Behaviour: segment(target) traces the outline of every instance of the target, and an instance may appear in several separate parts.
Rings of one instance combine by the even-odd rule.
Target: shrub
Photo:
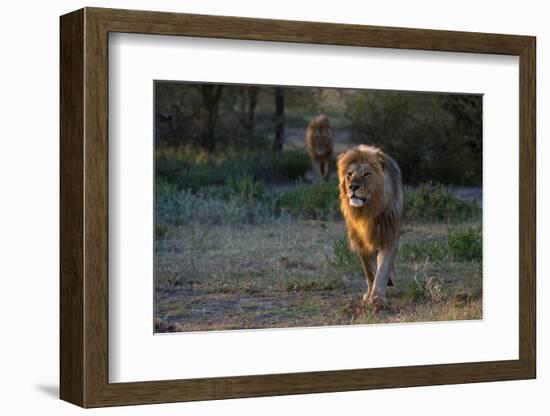
[[[224,184],[227,177],[219,167],[222,162],[214,156],[198,148],[190,146],[181,146],[177,147],[171,147],[157,148],[155,155],[155,169],[156,177],[175,185],[181,189],[187,189],[196,190],[203,186],[212,185],[220,185]]]
[[[414,302],[425,302],[438,303],[444,301],[444,296],[442,290],[442,283],[440,279],[433,277],[425,277],[419,278],[415,276],[413,283],[410,289],[410,295]]]
[[[482,245],[481,230],[479,229],[470,228],[468,229],[457,230],[449,233],[448,238],[448,243],[454,258],[458,260],[475,261],[481,260],[482,256]]]
[[[417,279],[416,276],[409,290],[409,294],[414,302],[426,302],[429,298],[429,293],[426,287],[424,279]]]
[[[427,272],[429,261],[427,258],[420,267],[420,263],[415,263],[414,268],[414,275],[412,284],[409,288],[409,295],[414,302],[425,302],[438,303],[444,300],[443,289],[442,291],[443,284],[442,280],[434,276],[429,276]]]
[[[422,222],[434,221],[459,222],[478,219],[481,213],[481,209],[473,202],[466,201],[457,197],[447,190],[441,185],[435,185],[431,183],[427,183],[422,185],[415,190],[405,192],[405,216],[407,220]]]
[[[408,93],[370,90],[353,94],[347,101],[346,117],[350,128],[353,141],[377,145],[387,152],[398,162],[407,183],[420,183],[430,178],[447,184],[464,185],[477,185],[481,183],[482,171],[481,147],[482,141],[482,127],[481,118],[482,102],[481,97],[475,95]]]
[[[257,223],[272,218],[275,209],[268,202],[256,201],[246,204],[234,198],[225,199],[213,198],[211,188],[207,188],[203,191],[195,192],[187,190],[178,190],[172,185],[156,186],[155,211],[155,224],[180,225],[196,222],[203,224]]]
[[[309,160],[307,155],[304,151],[294,150],[284,151],[279,154],[264,150],[252,149],[244,152],[229,148],[215,153],[209,153],[199,148],[192,146],[180,146],[176,147],[165,147],[156,149],[155,164],[156,176],[160,177],[182,189],[189,189],[196,191],[205,186],[218,186],[226,184],[228,178],[238,179],[248,175],[255,181],[293,180],[302,178],[309,167]]]
[[[310,167],[309,157],[304,150],[288,150],[283,152],[279,155],[275,156],[274,162],[275,178],[283,180],[294,180],[302,178]]]
[[[329,182],[313,185],[301,183],[297,184],[293,189],[288,191],[281,195],[277,204],[278,208],[283,212],[287,212],[294,218],[306,219],[327,220],[333,219],[337,216],[339,211],[338,198],[338,186],[334,183]]]

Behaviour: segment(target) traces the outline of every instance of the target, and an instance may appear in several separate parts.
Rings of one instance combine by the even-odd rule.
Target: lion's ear
[[[345,154],[346,156],[347,151],[345,151],[341,152],[337,157],[338,162],[339,161],[344,158]]]
[[[380,150],[378,150],[376,154],[377,161],[381,164],[380,165],[384,170],[386,162],[386,157],[385,153]]]
[[[344,163],[343,161],[346,156],[347,155],[349,150],[348,150],[340,153],[337,157],[337,165],[340,170],[340,168],[342,163]]]

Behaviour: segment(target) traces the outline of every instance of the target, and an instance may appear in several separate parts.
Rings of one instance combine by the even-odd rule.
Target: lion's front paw
[[[370,290],[366,290],[368,291],[364,293],[362,298],[363,302],[369,304],[370,302],[371,295],[371,291]]]
[[[372,294],[367,298],[366,303],[370,305],[374,308],[375,311],[379,311],[386,310],[388,307],[388,303],[386,297],[381,295],[376,295]]]

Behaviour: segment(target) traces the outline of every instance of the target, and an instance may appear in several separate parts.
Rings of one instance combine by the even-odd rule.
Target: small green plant
[[[475,261],[481,260],[482,256],[482,244],[481,231],[478,229],[470,228],[468,229],[460,229],[449,233],[448,238],[448,243],[454,258],[458,260]]]
[[[347,237],[343,236],[343,237],[338,238],[334,241],[333,246],[334,258],[331,263],[333,267],[339,270],[348,270],[359,269],[360,265],[358,255],[351,251]]]
[[[284,212],[288,212],[292,217],[303,219],[326,220],[334,219],[338,214],[339,210],[338,201],[338,186],[334,183],[328,182],[314,185],[299,183],[293,189],[288,191],[281,196],[277,204],[280,210]]]
[[[415,278],[412,285],[410,289],[410,295],[413,301],[418,303],[419,302],[424,302],[428,300],[429,296],[428,292],[425,286],[425,281],[422,279]]]
[[[168,229],[166,225],[162,223],[156,223],[155,226],[155,237],[158,239],[163,238],[166,234]]]
[[[478,219],[481,213],[481,209],[474,203],[458,198],[439,184],[426,183],[414,190],[405,193],[405,215],[406,219],[417,222],[444,221],[453,223]]]
[[[246,173],[240,176],[228,178],[226,183],[229,190],[230,199],[232,198],[238,202],[249,205],[254,203],[256,201],[261,200],[264,194],[264,188],[262,183],[254,180],[254,178],[249,174]]]

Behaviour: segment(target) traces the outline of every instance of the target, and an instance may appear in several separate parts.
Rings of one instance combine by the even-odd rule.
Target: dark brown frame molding
[[[61,113],[60,244],[60,398],[80,406],[91,407],[293,394],[346,391],[369,389],[527,379],[536,378],[536,278],[535,271],[536,227],[535,126],[536,92],[535,88],[536,38],[525,36],[336,24],[92,8],[86,8],[62,16],[60,20],[60,109]],[[109,383],[108,371],[108,32],[116,32],[356,46],[511,55],[519,56],[520,74],[519,131],[520,177],[519,329],[519,359],[515,360],[282,374],[124,383]]]

